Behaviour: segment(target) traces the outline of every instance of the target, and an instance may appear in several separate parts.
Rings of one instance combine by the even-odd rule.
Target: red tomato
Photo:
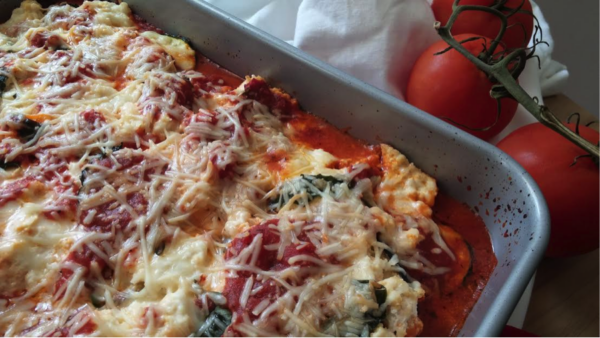
[[[443,41],[438,41],[431,46],[419,57],[414,66],[407,87],[406,96],[407,102],[437,117],[445,117],[455,121],[454,125],[480,138],[487,140],[501,132],[513,118],[517,107],[516,101],[509,99],[501,99],[502,107],[500,117],[495,124],[497,113],[497,101],[490,96],[492,84],[488,79],[485,73],[479,70],[475,65],[456,50],[451,50],[441,55],[433,55],[449,46]],[[474,55],[479,55],[483,50],[484,41],[480,39],[462,44]],[[476,36],[471,34],[456,35],[457,40],[461,41]],[[481,129],[492,126],[489,130],[477,131],[472,129]],[[503,50],[500,46],[498,51]],[[465,128],[459,125],[470,127]]]
[[[517,129],[499,142],[498,147],[510,155],[530,173],[539,186],[545,198],[549,208],[551,220],[551,236],[546,255],[552,257],[560,257],[586,253],[599,248],[599,168],[590,158],[580,158],[575,165],[571,166],[575,157],[587,153],[557,133],[539,123],[535,123]],[[591,128],[580,126],[580,135],[595,145],[599,139],[599,133]],[[575,129],[574,124],[568,125],[571,130]]]
[[[452,28],[452,34],[456,35],[460,34],[469,33],[475,34],[492,38],[496,38],[501,26],[501,22],[499,18],[492,14],[480,11],[466,11],[461,13],[455,22]],[[532,15],[524,13],[517,13],[510,17],[507,22],[507,29],[502,40],[505,44],[504,48],[509,49],[523,47],[528,43],[531,37],[534,25],[534,21]],[[435,16],[436,20],[445,25],[452,13],[452,5],[455,0],[434,0],[431,6]],[[517,8],[524,1],[521,10],[532,12],[532,7],[529,0],[508,0],[505,5],[507,8]],[[498,0],[461,0],[459,5],[472,5],[491,6]]]
[[[500,335],[500,337],[538,337],[540,336],[534,334],[515,327],[508,325],[506,325],[503,329]]]

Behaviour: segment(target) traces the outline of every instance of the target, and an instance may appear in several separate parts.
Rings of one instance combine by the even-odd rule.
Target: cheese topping
[[[381,145],[381,176],[367,160],[346,165],[329,152],[293,141],[289,119],[304,112],[290,110],[296,103],[282,91],[269,88],[261,77],[249,77],[235,89],[227,86],[223,79],[195,70],[196,54],[184,40],[150,31],[140,31],[126,3],[84,2],[81,6],[59,5],[44,9],[34,0],[25,0],[0,29],[0,332],[6,336],[125,335],[324,335],[342,336],[415,334],[421,330],[417,304],[425,292],[418,281],[409,277],[405,268],[436,276],[448,270],[421,257],[417,245],[430,234],[441,250],[453,257],[430,216],[437,189],[435,180],[423,173],[392,147]],[[269,165],[266,155],[277,159],[277,167]]]

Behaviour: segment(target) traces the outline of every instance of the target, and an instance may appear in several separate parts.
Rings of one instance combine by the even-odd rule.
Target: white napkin
[[[262,0],[205,0],[224,10],[352,75],[401,99],[414,62],[426,48],[439,39],[433,27],[434,17],[429,5],[431,0]],[[569,75],[566,67],[551,59],[553,41],[548,26],[537,4],[531,3],[549,46],[539,45],[537,54],[541,60],[541,71],[534,60],[530,60],[519,80],[521,84],[530,95],[537,96],[542,103],[542,96],[555,94],[561,91]],[[536,120],[520,106],[514,119],[502,133],[490,142],[495,143],[516,128]]]

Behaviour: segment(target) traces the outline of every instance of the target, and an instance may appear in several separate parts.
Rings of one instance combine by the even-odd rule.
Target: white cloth
[[[426,48],[439,39],[433,27],[434,17],[429,4],[430,0],[205,0],[216,6],[344,71],[401,99],[414,62]],[[530,60],[520,79],[521,85],[532,95],[542,100],[542,96],[559,93],[569,77],[566,67],[551,59],[553,41],[547,24],[538,6],[533,2],[534,13],[538,18],[546,40],[550,46],[539,45],[537,55],[540,56],[542,69],[538,69],[536,60]],[[494,143],[516,128],[536,120],[520,106],[516,116],[508,127],[491,142]]]

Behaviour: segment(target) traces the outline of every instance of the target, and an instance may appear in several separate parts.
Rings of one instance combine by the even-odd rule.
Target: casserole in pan
[[[135,12],[169,33],[188,37],[195,48],[208,57],[237,74],[259,74],[265,76],[270,84],[280,87],[295,96],[306,110],[324,118],[340,128],[349,128],[352,135],[374,143],[387,143],[402,151],[423,170],[436,178],[440,189],[446,194],[471,206],[484,219],[491,237],[498,264],[461,331],[462,335],[496,335],[502,327],[541,258],[547,237],[548,220],[544,202],[531,178],[517,165],[500,151],[302,53],[203,3],[183,0],[175,2],[133,0],[128,2]],[[94,187],[100,171],[112,168],[109,159],[115,158],[118,165],[135,167],[139,163],[119,162],[120,156],[135,146],[108,143],[97,159],[81,171],[79,195],[92,196],[101,185]],[[8,122],[9,128],[14,125],[20,137],[26,139],[28,148],[39,139],[45,125],[40,116],[24,119],[14,118]],[[337,177],[319,174],[308,173],[294,184],[337,187],[347,184]],[[29,37],[32,43],[52,48],[56,57],[62,57],[60,50],[66,47],[42,35]],[[66,281],[56,294],[58,300],[75,289],[70,284],[78,269],[60,271]],[[288,197],[292,196],[284,185],[279,190],[279,201],[270,198],[269,206],[272,210],[285,209]],[[95,128],[102,129],[102,112],[85,110],[81,117]],[[80,216],[83,224],[94,222],[97,214],[109,214],[110,206],[103,209],[96,206],[94,213],[86,209]],[[148,31],[142,40],[159,41],[167,49],[181,42],[166,40]],[[144,207],[143,198],[132,191],[123,197],[127,205]],[[254,87],[262,85],[260,78],[251,78],[245,84],[243,94],[249,97]],[[156,88],[150,86],[143,105],[151,111],[156,103],[152,98]],[[0,1],[0,7],[5,14],[18,5],[17,1]],[[102,308],[108,300],[92,292],[92,305]],[[124,71],[143,78],[149,69],[131,67]],[[161,317],[146,307],[147,326]],[[98,76],[98,70],[93,64],[90,69],[77,70],[84,76]],[[49,91],[44,97],[51,104],[68,104],[61,101],[51,101],[55,96],[64,94]],[[174,60],[178,69],[187,67],[184,53]],[[155,256],[170,255],[164,244],[155,248]],[[60,147],[61,151],[77,149],[80,144]],[[65,77],[64,81],[70,84],[77,83],[77,78]],[[223,175],[228,176],[228,164],[223,164]],[[116,179],[109,174],[104,175],[105,182]],[[173,82],[175,96],[179,95],[178,84]],[[146,289],[152,288],[148,279],[136,278],[146,282]],[[218,167],[221,154],[211,164]],[[115,131],[126,134],[126,125]],[[95,248],[93,242],[86,242],[87,247]],[[381,285],[371,285],[366,287],[381,289]],[[144,84],[152,85],[151,79],[146,78]],[[115,24],[114,18],[102,18]],[[13,306],[10,299],[3,306]],[[354,288],[362,288],[360,280]],[[15,93],[13,100],[22,99]],[[216,118],[207,113],[206,119]],[[147,207],[155,211],[161,207]],[[248,284],[248,277],[240,288]],[[381,146],[385,155],[388,148]],[[113,92],[107,89],[107,98]],[[255,240],[258,234],[250,232]],[[263,227],[275,224],[266,222]],[[325,128],[324,133],[334,132]],[[25,130],[33,130],[27,136]],[[50,218],[59,216],[50,213]]]

